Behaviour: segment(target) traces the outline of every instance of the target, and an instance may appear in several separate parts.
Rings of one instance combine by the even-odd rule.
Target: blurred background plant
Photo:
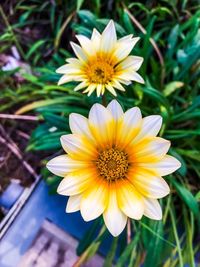
[[[26,151],[33,154],[41,160],[44,166],[47,160],[44,156],[52,155],[52,151],[61,151],[59,137],[69,131],[68,116],[72,111],[86,115],[92,104],[102,100],[93,95],[89,98],[83,94],[73,91],[74,83],[69,83],[62,86],[57,86],[59,75],[55,74],[55,69],[64,64],[66,58],[71,56],[72,51],[69,44],[70,40],[75,40],[75,34],[79,33],[90,37],[92,30],[95,26],[101,32],[111,17],[116,23],[118,38],[131,33],[142,38],[134,50],[134,54],[145,58],[140,72],[146,81],[145,85],[134,84],[127,87],[126,93],[118,93],[118,100],[122,105],[126,109],[136,105],[140,107],[144,115],[155,114],[161,114],[164,119],[164,123],[160,134],[172,141],[172,148],[169,152],[182,162],[182,167],[172,176],[166,177],[171,187],[171,195],[161,201],[163,205],[164,215],[162,222],[151,221],[146,218],[139,222],[133,220],[129,226],[128,237],[123,236],[123,242],[118,242],[117,238],[113,238],[112,244],[105,260],[104,266],[111,266],[112,261],[116,259],[116,266],[150,266],[195,266],[195,262],[200,262],[200,215],[199,211],[200,191],[200,94],[199,90],[200,82],[200,32],[199,28],[200,20],[200,9],[199,1],[127,1],[103,1],[98,0],[86,1],[82,0],[72,1],[13,0],[4,2],[0,7],[1,20],[0,29],[1,33],[0,40],[0,76],[1,80],[0,89],[0,108],[2,125],[3,129],[11,129],[9,133],[19,131],[27,135]],[[95,221],[93,226],[80,243],[77,252],[81,256],[78,264],[85,261],[97,251],[102,241],[109,234],[103,231],[95,238],[96,228],[100,222]],[[54,193],[61,178],[51,175],[44,167],[41,171],[50,188],[50,192]],[[113,98],[110,94],[106,94],[107,101]],[[41,165],[37,162],[36,169]],[[8,114],[12,115],[10,119]],[[24,114],[28,115],[27,119]]]

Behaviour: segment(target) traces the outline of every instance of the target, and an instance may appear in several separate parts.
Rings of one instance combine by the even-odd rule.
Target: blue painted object
[[[20,184],[15,182],[11,182],[11,183],[1,195],[0,198],[0,206],[7,210],[9,210],[17,200],[20,196],[24,189]]]
[[[63,196],[57,194],[53,195],[49,195],[48,191],[48,187],[44,181],[40,181],[36,188],[29,199],[26,204],[17,217],[1,241],[0,246],[0,267],[15,267],[17,266],[21,256],[24,254],[31,244],[43,222],[45,218],[51,221],[59,227],[69,233],[76,238],[79,239],[83,236],[86,230],[91,226],[91,222],[84,222],[79,212],[71,213],[69,214],[65,213],[67,198]],[[110,242],[104,242],[103,251],[108,251]]]

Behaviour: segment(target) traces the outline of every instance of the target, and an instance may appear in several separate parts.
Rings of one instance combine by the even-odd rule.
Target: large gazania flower
[[[118,40],[117,39],[114,22],[111,20],[101,35],[95,28],[90,39],[82,35],[78,35],[76,36],[81,46],[71,42],[71,45],[77,57],[78,58],[71,58],[67,59],[67,64],[57,69],[57,73],[63,74],[58,84],[63,84],[72,81],[80,82],[74,90],[76,91],[81,89],[85,89],[84,92],[90,95],[95,89],[97,92],[97,96],[103,95],[106,89],[116,96],[115,88],[116,89],[123,91],[125,90],[122,84],[128,85],[132,81],[136,81],[140,83],[144,82],[141,76],[136,72],[140,67],[143,61],[143,57],[133,56],[128,56],[139,39],[138,37],[134,38],[130,35],[124,37]]]
[[[69,122],[72,133],[61,137],[61,143],[63,148],[67,154],[59,156],[49,161],[47,165],[48,169],[53,173],[64,178],[61,182],[58,188],[58,193],[63,195],[70,196],[67,205],[66,211],[71,212],[80,211],[85,221],[93,220],[103,214],[104,221],[109,231],[115,236],[119,235],[125,227],[127,220],[127,216],[138,221],[144,215],[155,220],[160,220],[162,216],[161,208],[157,199],[166,196],[169,192],[169,188],[162,176],[169,174],[173,172],[180,167],[180,162],[173,157],[166,154],[170,146],[170,142],[162,138],[156,136],[161,128],[162,120],[161,116],[155,115],[149,116],[142,119],[140,109],[136,107],[130,109],[124,113],[121,107],[117,101],[113,100],[106,108],[99,104],[94,104],[90,111],[88,119],[79,114],[71,113]]]

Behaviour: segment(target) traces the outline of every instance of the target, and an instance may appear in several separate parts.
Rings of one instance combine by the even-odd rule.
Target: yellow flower
[[[70,58],[66,60],[68,64],[64,65],[57,69],[57,73],[63,74],[58,83],[60,85],[72,81],[81,82],[73,89],[77,91],[84,88],[84,93],[91,95],[94,90],[96,90],[98,96],[103,95],[106,89],[114,95],[116,96],[115,88],[121,91],[126,91],[122,85],[122,84],[129,85],[132,81],[136,81],[140,83],[144,83],[144,81],[140,75],[136,72],[140,67],[143,61],[143,57],[129,55],[131,51],[140,38],[137,37],[133,38],[132,35],[129,35],[117,40],[116,32],[114,23],[111,19],[101,35],[95,28],[90,39],[82,35],[78,35],[76,36],[81,46],[71,42],[71,45],[77,57],[78,58]]]
[[[143,119],[139,108],[135,107],[130,109],[124,113],[119,103],[114,99],[107,107],[107,108],[99,104],[94,104],[89,113],[88,119],[81,115],[73,113],[70,115],[69,122],[72,133],[61,137],[61,143],[63,148],[67,154],[56,157],[48,162],[47,167],[54,174],[64,177],[58,188],[58,193],[63,195],[70,196],[66,208],[66,212],[74,212],[80,210],[82,216],[85,221],[93,220],[103,214],[104,221],[111,234],[115,236],[119,235],[123,230],[127,221],[127,216],[138,221],[144,215],[155,220],[160,220],[162,216],[161,208],[157,199],[161,198],[169,194],[169,188],[162,176],[170,174],[180,167],[180,162],[172,156],[166,155],[170,146],[170,142],[162,138],[156,136],[161,128],[162,120],[161,116],[156,115],[148,116]]]

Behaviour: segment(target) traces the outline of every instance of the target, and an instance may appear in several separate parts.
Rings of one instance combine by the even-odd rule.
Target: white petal
[[[102,84],[101,94],[102,96],[105,92],[105,86],[106,85]]]
[[[96,84],[92,84],[88,86],[87,90],[84,91],[84,93],[88,93],[88,97],[89,96],[96,90],[97,86]]]
[[[108,105],[107,108],[111,113],[113,117],[115,120],[116,121],[124,114],[121,106],[116,100],[112,100]]]
[[[134,127],[139,123],[141,122],[142,117],[140,109],[138,107],[134,107],[128,110],[124,113],[123,122],[125,123],[123,123],[127,128],[130,127],[128,128]]]
[[[58,156],[50,160],[47,164],[47,168],[54,174],[62,177],[66,176],[69,172],[72,172],[82,168],[87,168],[88,166],[85,162],[81,161],[74,160],[69,157],[70,156],[64,155],[60,155],[62,156]]]
[[[100,39],[101,35],[94,27],[91,38],[92,41],[96,39],[96,38]]]
[[[68,82],[73,80],[73,76],[65,75],[64,75],[59,79],[58,84],[59,85],[61,85]]]
[[[131,80],[135,81],[139,83],[144,84],[145,83],[143,78],[136,72],[135,71],[132,75]]]
[[[132,40],[133,36],[133,34],[128,34],[130,35],[127,35],[119,39],[118,42],[120,42],[122,44],[127,42],[128,41]]]
[[[112,86],[108,84],[107,83],[106,88],[109,92],[115,96],[117,96],[116,92]]]
[[[82,73],[81,66],[82,65],[78,66],[80,65],[66,64],[60,67],[56,70],[56,73],[63,74],[77,74]]]
[[[121,61],[128,56],[135,45],[139,40],[140,38],[138,37],[137,37],[130,39],[131,38],[127,38],[119,39],[117,43],[114,55],[115,55],[118,61]]]
[[[112,145],[113,138],[114,132],[114,121],[112,115],[108,109],[107,109],[103,106],[99,104],[94,104],[91,109],[89,113],[89,124],[91,131],[93,134],[93,135],[99,144],[103,146],[106,145]]]
[[[148,198],[144,199],[145,208],[144,213],[144,215],[151,219],[156,220],[161,220],[162,218],[162,210],[158,201],[154,199],[153,199]]]
[[[136,72],[131,70],[132,71],[128,71],[124,70],[122,73],[117,76],[117,78],[122,79],[129,81],[129,80],[131,81],[135,81],[140,83],[144,83],[144,81],[142,77]]]
[[[75,91],[81,90],[82,89],[86,87],[87,87],[88,83],[84,81],[82,82],[75,87],[74,90]]]
[[[77,58],[67,58],[66,61],[67,62],[71,64],[72,65],[76,65],[82,67],[84,65],[83,62],[82,62]]]
[[[86,53],[86,54],[90,55],[94,55],[95,51],[93,48],[91,40],[86,37],[87,36],[81,35],[76,35],[76,37],[81,45],[81,46]]]
[[[101,39],[101,50],[105,52],[112,52],[112,48],[113,49],[115,44],[116,44],[117,39],[115,27],[114,22],[111,20],[106,27],[102,34]]]
[[[88,57],[87,55],[80,46],[72,42],[70,42],[71,45],[74,51],[74,52],[79,59],[84,62],[87,61]]]
[[[131,56],[133,55],[129,56],[119,64],[116,68],[116,70],[130,70],[128,69],[136,71],[141,67],[143,60],[143,58],[138,56]]]
[[[92,139],[93,139],[89,126],[88,121],[88,119],[81,115],[76,113],[71,113],[69,117],[69,122],[70,128],[72,132],[72,133],[80,135],[84,135],[89,138]]]
[[[101,215],[105,209],[106,208],[107,192],[106,187],[107,185],[101,181],[99,183],[97,180],[96,184],[83,193],[80,207],[81,213],[82,216],[85,221],[89,221],[95,219]]]
[[[82,194],[77,194],[79,195],[70,196],[67,203],[66,210],[67,213],[75,212],[79,210],[80,210],[80,205]]]
[[[129,217],[136,220],[140,220],[142,218],[144,211],[143,197],[139,194],[130,182],[126,181],[122,181],[117,184],[117,196],[119,208]]]
[[[117,78],[118,82],[119,82],[128,86],[129,85],[131,84],[131,81],[128,81],[123,79]]]
[[[80,170],[82,171],[73,172],[67,175],[60,183],[57,189],[57,192],[62,195],[70,196],[72,195],[76,195],[83,192],[83,191],[87,190],[93,181],[95,173],[94,171],[90,170]]]
[[[158,175],[163,176],[167,175],[172,173],[181,167],[181,163],[175,158],[169,155],[165,155],[162,159],[156,162],[146,163],[138,163],[138,166],[147,169],[155,171]]]
[[[125,88],[115,79],[113,79],[112,84],[113,87],[121,91],[125,91]]]
[[[170,141],[167,140],[159,137],[153,137],[153,138],[149,140],[147,139],[141,140],[141,142],[136,144],[133,141],[133,146],[135,150],[134,152],[133,150],[133,156],[135,160],[135,162],[154,162],[165,156],[165,155],[168,151],[170,147]]]
[[[140,129],[142,121],[142,117],[140,109],[137,106],[126,111],[121,119],[121,121],[119,124],[117,133],[117,137],[116,141],[118,145],[122,147],[122,148],[129,144],[135,137],[138,133]]]
[[[81,81],[84,79],[84,76],[80,74],[65,74],[67,75],[63,75],[58,82],[58,85],[61,85],[68,82],[73,81],[78,81],[76,82]]]
[[[97,92],[97,97],[100,97],[102,90],[102,84],[97,84],[97,90],[96,88]]]
[[[97,86],[95,85],[97,84],[90,84],[86,89],[86,91],[85,89],[83,93],[88,93],[88,96],[90,96],[95,90]]]
[[[61,144],[64,150],[73,158],[83,160],[91,160],[92,157],[93,159],[96,153],[95,146],[94,148],[93,144],[86,139],[78,135],[72,134],[67,134],[69,135],[65,135],[61,136]]]
[[[143,125],[141,133],[145,135],[152,136],[156,136],[160,130],[162,123],[162,117],[159,115],[150,115],[152,116],[148,116],[143,119]]]
[[[124,229],[126,225],[127,221],[127,217],[119,208],[117,203],[117,199],[115,190],[110,190],[109,196],[108,205],[104,213],[103,214],[104,221],[108,229],[113,236],[118,236]]]
[[[96,51],[98,51],[100,47],[101,35],[96,29],[94,29],[92,34],[91,39],[93,46]]]
[[[162,198],[169,194],[170,190],[168,185],[164,179],[160,177],[153,176],[152,174],[144,173],[135,173],[131,179],[131,181],[133,184],[141,194],[147,197],[152,198]]]
[[[160,130],[160,129],[162,125],[162,117],[158,115],[150,115],[152,116],[148,116],[144,118],[143,118],[141,130],[138,135],[135,139],[134,141],[137,142],[143,138],[148,137],[146,136],[151,137],[156,136]]]

